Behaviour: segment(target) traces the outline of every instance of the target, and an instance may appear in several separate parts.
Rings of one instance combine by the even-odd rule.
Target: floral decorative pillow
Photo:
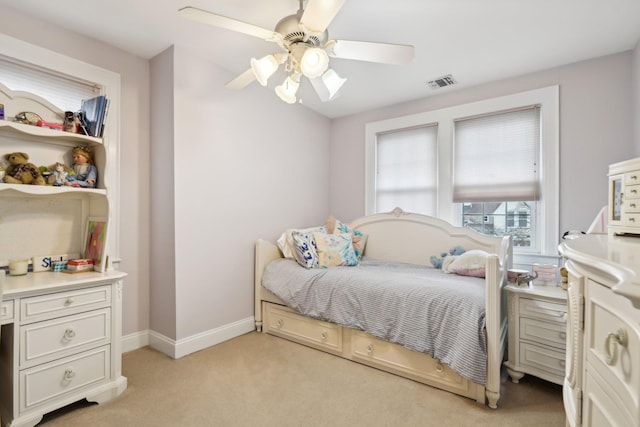
[[[355,253],[358,260],[362,258],[366,244],[367,236],[358,230],[351,228],[334,217],[332,216],[327,219],[326,224],[327,232],[331,234],[343,233],[352,234],[352,241]]]
[[[289,229],[284,232],[280,236],[277,241],[277,245],[280,250],[285,258],[295,259],[295,246],[292,235],[293,231],[303,232],[302,233],[315,231],[323,233],[327,233],[327,228],[323,225],[321,226],[312,227],[304,229]]]
[[[314,238],[312,232],[303,232],[295,230],[291,233],[294,244],[294,257],[300,265],[308,269],[318,267],[318,255]]]
[[[443,272],[448,273],[454,273],[460,275],[485,278],[486,260],[489,254],[487,252],[480,250],[471,250],[457,256],[453,255],[447,256],[444,260],[442,267]]]
[[[316,245],[318,257],[318,268],[325,268],[339,266],[354,266],[358,264],[358,260],[355,253],[353,246],[352,238],[351,234],[344,233],[334,234],[328,234],[313,232],[312,234]]]

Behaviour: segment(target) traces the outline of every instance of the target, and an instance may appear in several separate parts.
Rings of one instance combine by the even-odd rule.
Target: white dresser
[[[573,240],[569,240],[560,245],[560,253],[565,259],[565,267],[568,273],[568,317],[567,366],[563,389],[563,395],[568,426],[617,426],[621,427],[640,426],[640,237],[622,237],[602,235],[586,235]]]
[[[558,286],[548,286],[544,285],[521,287],[509,284],[506,288],[508,292],[508,360],[505,365],[513,383],[517,383],[527,373],[557,384],[563,384],[565,366],[566,330],[567,309],[566,304],[566,292]]]
[[[119,395],[126,389],[127,383],[121,372],[121,319],[122,279],[127,275],[121,272],[112,271],[107,273],[87,272],[75,274],[45,272],[5,278],[0,320],[2,324],[0,344],[0,407],[3,426],[35,426],[46,413],[82,399],[101,403]]]

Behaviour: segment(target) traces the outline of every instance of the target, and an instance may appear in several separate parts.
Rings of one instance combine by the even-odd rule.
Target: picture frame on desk
[[[108,222],[106,217],[88,217],[87,222],[85,235],[84,252],[83,258],[92,259],[94,263],[94,271],[103,272],[106,270],[106,262],[107,258],[106,254],[107,234]]]

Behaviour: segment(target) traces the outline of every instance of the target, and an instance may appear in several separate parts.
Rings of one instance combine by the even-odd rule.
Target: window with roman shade
[[[433,125],[382,133],[377,136],[376,193],[376,212],[392,211],[395,207],[401,207],[408,211],[431,215],[435,215],[435,208],[437,204],[437,126]]]
[[[540,137],[540,110],[537,106],[523,109],[457,120],[454,127],[453,202],[536,201],[539,196],[539,176],[538,172]]]

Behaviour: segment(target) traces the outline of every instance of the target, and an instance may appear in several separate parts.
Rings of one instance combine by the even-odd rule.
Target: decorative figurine
[[[72,168],[76,175],[70,173],[64,185],[70,186],[89,188],[95,188],[97,177],[97,168],[93,165],[91,153],[87,147],[79,147],[74,147],[72,156],[73,160]]]
[[[50,167],[51,172],[47,179],[49,185],[58,186],[63,186],[67,180],[69,173],[69,168],[65,165],[61,163],[57,163]]]

